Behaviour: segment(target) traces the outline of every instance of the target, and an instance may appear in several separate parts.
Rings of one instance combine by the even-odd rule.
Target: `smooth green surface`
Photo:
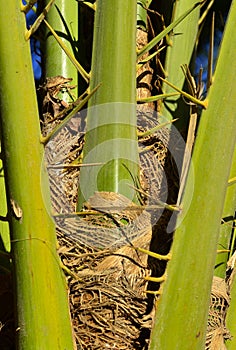
[[[200,12],[200,5],[195,10],[190,13],[179,25],[174,28],[172,37],[170,36],[171,45],[167,49],[165,65],[166,78],[173,84],[182,90],[184,85],[185,77],[181,68],[181,65],[185,64],[189,65],[194,51],[196,38],[198,29],[198,23]],[[161,113],[169,120],[176,117],[176,112],[179,103],[182,103],[182,97],[177,96],[175,97],[167,98],[162,106]],[[183,0],[179,1],[175,1],[173,8],[172,21],[174,21],[181,16],[180,15],[188,10],[190,6],[196,4],[195,0]],[[172,88],[164,84],[163,88],[166,94],[173,92]],[[178,110],[178,116],[183,117],[183,110]]]
[[[131,186],[137,187],[139,173],[137,136],[136,131],[136,13],[137,5],[136,1],[116,0],[107,1],[103,0],[98,0],[96,4],[93,50],[90,88],[92,89],[101,83],[100,87],[90,100],[88,113],[83,162],[88,163],[101,162],[106,163],[100,167],[88,166],[81,169],[80,179],[79,209],[82,205],[84,200],[88,200],[95,190],[116,192],[124,195],[135,202],[138,202],[136,193]],[[88,186],[88,178],[91,185]]]
[[[77,24],[78,22],[78,6],[77,1],[73,0],[57,0],[50,10],[47,16],[47,20],[52,28],[55,30],[65,44],[76,57],[77,50],[76,43],[78,32]],[[77,85],[77,71],[76,69],[64,51],[60,47],[56,40],[50,32],[48,32],[45,46],[46,64],[45,71],[46,69],[46,77],[51,77],[61,75],[67,78],[73,78],[72,84]],[[70,101],[69,97],[65,92],[63,99]],[[71,92],[77,97],[77,89],[73,89]]]
[[[34,81],[32,69],[29,42],[24,40],[25,26],[24,14],[20,12],[20,1],[16,0],[8,3],[6,12],[6,4],[0,1],[0,61],[2,141],[4,148],[8,201],[15,203],[15,207],[19,206],[22,212],[22,216],[11,210],[10,225],[12,243],[12,253],[14,272],[16,321],[17,349],[28,350],[56,349],[67,350],[73,349],[73,344],[65,279],[60,267],[56,249],[56,236],[53,222],[45,208],[42,196],[41,186],[48,186],[47,178],[41,174],[41,165],[43,153],[43,146],[39,143],[40,132]],[[12,51],[14,47],[14,55]]]
[[[183,203],[183,211],[178,221],[179,226],[176,230],[172,250],[172,260],[168,263],[167,272],[167,280],[163,287],[163,293],[160,300],[154,324],[150,350],[187,350],[191,349],[200,350],[204,349],[205,337],[212,279],[214,269],[220,225],[227,186],[235,143],[236,108],[235,104],[236,94],[235,81],[236,67],[234,63],[236,52],[235,20],[236,12],[236,4],[234,0],[227,24],[213,83],[209,95],[209,106],[202,114],[193,155],[194,176],[195,180],[193,194],[191,185],[192,179],[188,177]],[[185,210],[188,199],[192,198],[189,209]]]
[[[90,102],[90,106],[104,103],[117,102],[131,102],[135,101],[136,95],[136,79],[134,79],[136,72],[135,66],[136,58],[136,1],[132,0],[128,2],[124,0],[114,0],[108,1],[102,0],[98,0],[95,17],[94,30],[94,39],[92,63],[91,82],[91,88],[95,88],[98,84],[102,83],[101,87]]]

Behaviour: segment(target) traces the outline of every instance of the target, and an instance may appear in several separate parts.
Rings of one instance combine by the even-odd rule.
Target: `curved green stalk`
[[[0,2],[0,39],[1,119],[2,140],[4,151],[4,160],[10,218],[11,243],[14,272],[17,349],[27,350],[58,349],[73,349],[73,343],[65,279],[61,269],[56,249],[56,238],[54,224],[45,207],[42,195],[42,186],[49,191],[46,173],[41,174],[41,169],[43,154],[43,146],[39,143],[40,136],[39,119],[33,74],[32,69],[29,42],[24,40],[25,24],[25,15],[20,12],[20,2],[17,0],[7,3],[7,13],[5,2]],[[11,53],[14,46],[14,54]]]
[[[189,174],[183,200],[183,211],[178,220],[178,226],[175,233],[172,251],[172,258],[167,267],[167,279],[163,287],[163,292],[159,302],[152,335],[150,350],[183,350],[192,349],[199,350],[204,348],[211,286],[214,269],[221,218],[235,144],[235,137],[236,109],[235,104],[236,94],[235,81],[236,67],[233,62],[236,52],[235,20],[236,12],[236,2],[233,2],[226,27],[215,74],[214,82],[208,95],[209,103],[208,109],[203,111],[199,127],[192,160],[194,169],[194,190],[192,190],[192,173]],[[185,205],[191,200],[188,210]],[[224,140],[224,145],[222,148],[222,140]]]
[[[136,191],[132,188],[137,186],[139,175],[139,167],[136,125],[136,12],[136,1],[116,0],[107,1],[103,0],[98,0],[95,14],[94,35],[90,89],[95,88],[98,84],[102,84],[90,100],[87,119],[87,131],[86,131],[83,163],[105,162],[105,166],[83,167],[80,174],[80,186],[79,207],[96,191],[108,191],[120,193],[124,195],[135,202],[138,202]],[[88,177],[90,182],[88,187]]]

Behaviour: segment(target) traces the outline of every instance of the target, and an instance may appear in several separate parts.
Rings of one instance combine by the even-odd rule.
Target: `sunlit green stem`
[[[198,28],[198,23],[200,12],[200,6],[197,6],[193,12],[189,12],[185,20],[178,24],[174,29],[171,45],[167,47],[167,52],[165,66],[165,70],[168,81],[181,90],[183,90],[185,78],[180,67],[184,64],[189,65],[194,51]],[[176,116],[175,112],[177,109],[179,103],[183,105],[183,100],[177,96],[169,99],[166,99],[162,105],[161,113],[168,119],[172,119]],[[189,9],[190,5],[195,6],[195,0],[183,0],[179,1],[175,1],[173,7],[172,19],[173,23],[184,13]],[[171,84],[165,87],[165,93],[171,93]],[[181,113],[182,117],[180,123],[181,124],[184,119],[185,109],[183,107]],[[180,113],[180,108],[177,112]]]
[[[55,5],[53,5],[49,12],[47,16],[47,20],[53,29],[64,44],[65,46],[70,48],[69,52],[73,52],[73,55],[76,56],[77,49],[76,46],[77,35],[78,29],[77,30],[78,14],[78,6],[77,1],[71,1],[57,0]],[[46,61],[46,76],[51,77],[61,75],[67,78],[73,78],[73,82],[76,86],[77,82],[77,70],[65,51],[61,49],[51,32],[49,31],[47,35],[45,51]],[[65,95],[63,99],[70,100],[69,96]],[[76,90],[73,90],[76,99],[77,95]]]
[[[199,350],[204,348],[211,287],[217,248],[221,218],[235,144],[235,134],[236,112],[235,104],[236,94],[235,81],[236,67],[233,63],[236,52],[235,22],[236,10],[236,2],[233,3],[226,27],[213,83],[208,97],[209,103],[208,107],[202,114],[192,158],[194,172],[189,173],[183,199],[183,210],[178,219],[172,250],[172,257],[167,267],[167,279],[163,286],[163,290],[158,307],[151,339],[150,350],[170,350],[177,349],[181,350],[194,349]],[[224,140],[224,147],[222,147],[222,140]]]
[[[49,188],[45,170],[42,165],[43,147],[39,142],[40,134],[39,120],[35,87],[32,68],[29,42],[24,39],[25,27],[25,14],[20,11],[20,0],[15,0],[7,3],[7,12],[5,2],[0,1],[0,49],[1,111],[1,129],[8,200],[8,206],[10,217],[12,256],[14,270],[15,324],[16,348],[20,350],[65,349],[73,349],[73,342],[65,279],[61,269],[56,249],[56,237],[54,225],[52,219],[49,215],[50,208],[46,209],[42,194],[42,190],[49,194]]]
[[[91,79],[90,89],[92,89],[101,83],[101,86],[91,99],[89,104],[83,163],[105,162],[105,166],[95,167],[85,167],[81,169],[80,178],[80,185],[79,208],[96,191],[108,191],[121,193],[135,202],[138,201],[136,192],[134,189],[139,181],[139,164],[136,125],[136,1],[116,0],[107,1],[103,0],[98,0],[95,16]],[[86,184],[89,177],[90,185]]]

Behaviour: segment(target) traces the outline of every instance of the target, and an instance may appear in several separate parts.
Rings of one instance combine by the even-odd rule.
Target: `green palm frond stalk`
[[[197,6],[181,23],[174,28],[172,37],[171,35],[171,45],[167,47],[167,52],[165,64],[165,70],[168,81],[182,90],[184,85],[185,77],[181,69],[182,64],[189,66],[192,55],[193,55],[198,28],[198,22],[200,14],[200,6]],[[178,96],[165,99],[162,107],[161,113],[168,119],[184,116],[182,98]],[[190,5],[193,5],[197,2],[194,0],[190,1],[186,0],[181,1],[175,1],[173,6],[172,19],[173,22],[189,9]],[[163,85],[163,89],[167,94],[173,91],[170,86]],[[177,107],[179,103],[182,103],[181,110]],[[179,123],[183,124],[182,120],[180,119]]]
[[[4,161],[9,209],[12,253],[14,272],[17,348],[22,350],[32,349],[36,350],[47,349],[73,349],[73,342],[65,280],[60,264],[56,249],[56,238],[54,224],[45,206],[42,196],[42,190],[50,192],[45,171],[41,171],[43,152],[43,147],[40,143],[40,131],[34,80],[32,69],[29,42],[25,40],[25,15],[20,10],[20,2],[16,0],[7,3],[7,12],[5,2],[0,2],[0,37],[1,121],[2,142],[4,151]]]
[[[85,138],[84,157],[84,163],[104,162],[105,166],[81,168],[80,185],[79,208],[95,191],[110,191],[122,194],[135,202],[139,201],[133,187],[137,187],[139,175],[138,152],[136,126],[136,13],[137,6],[136,1],[114,0],[110,1],[98,0],[96,6],[94,30],[94,37],[90,89],[95,88],[98,84],[102,84],[90,100],[87,121],[87,129]],[[86,185],[89,177],[90,186]]]
[[[208,96],[209,104],[207,110],[203,111],[200,122],[192,160],[194,171],[194,187],[192,191],[192,173],[189,174],[183,200],[183,211],[179,218],[172,249],[172,260],[168,263],[167,272],[167,279],[163,286],[163,293],[159,302],[152,335],[150,350],[195,349],[203,349],[204,347],[211,287],[212,279],[214,270],[219,232],[224,202],[235,144],[235,135],[236,111],[235,102],[236,96],[235,81],[236,67],[234,63],[236,52],[235,18],[236,14],[236,2],[233,2],[227,23],[215,73],[214,81]],[[186,207],[190,201],[190,207]]]
[[[78,30],[77,26],[78,22],[78,6],[77,1],[72,1],[58,0],[51,8],[47,16],[47,20],[49,24],[57,34],[69,51],[74,54],[71,56],[77,57],[77,40]],[[51,77],[55,76],[60,75],[67,78],[72,78],[75,85],[77,85],[77,70],[73,64],[70,60],[68,56],[60,47],[58,43],[50,31],[48,31],[45,45],[46,65],[45,69],[47,77]],[[77,98],[77,89],[73,89],[73,93]],[[64,99],[70,100],[68,96]]]

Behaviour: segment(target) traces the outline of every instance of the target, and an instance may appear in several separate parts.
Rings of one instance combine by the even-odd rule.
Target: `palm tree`
[[[210,296],[215,263],[224,265],[215,274],[224,278],[228,254],[216,256],[217,249],[230,249],[230,240],[225,238],[225,232],[231,235],[232,225],[220,227],[222,217],[235,215],[235,144],[234,69],[233,58],[235,54],[234,31],[235,3],[232,3],[212,83],[204,100],[200,100],[201,82],[198,90],[194,84],[190,71],[185,65],[189,66],[196,46],[199,18],[207,7],[204,2],[176,2],[174,9],[169,2],[157,8],[151,1],[97,0],[96,5],[92,2],[79,1],[80,12],[90,18],[95,15],[91,70],[88,74],[89,63],[84,62],[85,55],[70,24],[74,27],[76,10],[66,9],[62,0],[49,13],[45,23],[52,35],[47,35],[46,75],[77,79],[76,69],[83,78],[84,90],[78,100],[68,86],[66,80],[53,86],[54,96],[49,90],[53,85],[46,84],[46,96],[54,107],[51,120],[54,130],[43,129],[44,135],[40,142],[39,120],[34,86],[30,64],[29,44],[23,40],[24,20],[18,4],[14,3],[8,7],[9,18],[2,15],[0,35],[2,53],[0,58],[2,85],[1,95],[2,139],[8,203],[11,207],[10,230],[16,292],[18,348],[59,348],[73,348],[65,286],[56,250],[55,232],[44,204],[40,187],[40,175],[44,180],[43,187],[48,189],[48,182],[41,168],[43,142],[47,153],[57,141],[56,151],[63,145],[63,133],[67,141],[80,143],[75,153],[74,145],[62,148],[67,152],[71,175],[64,178],[66,166],[63,159],[56,169],[63,168],[60,176],[71,184],[75,175],[79,176],[78,199],[75,193],[69,207],[63,208],[65,200],[60,191],[51,197],[59,242],[62,246],[59,250],[64,263],[70,290],[71,310],[76,341],[80,349],[111,346],[139,349],[147,347],[150,339],[149,349],[202,349],[205,343]],[[147,35],[143,32],[144,42],[135,52],[136,15],[137,3],[139,25],[143,31],[148,28],[146,15],[154,16],[156,27],[157,10],[164,15],[164,30],[153,27],[159,33],[147,42]],[[155,186],[166,183],[162,173],[158,180],[157,169],[167,169],[173,159],[177,162],[178,177],[171,175],[170,167],[166,176],[173,192],[163,199]],[[80,123],[75,139],[67,134],[76,119],[74,115],[88,102],[85,133]],[[152,86],[148,95],[139,97],[138,120],[135,98],[137,56],[139,61],[138,80],[141,86]],[[233,309],[235,301],[235,280],[231,284],[231,305],[227,318],[227,328],[235,335]],[[156,142],[165,154],[165,164],[155,160],[157,151],[147,151]],[[174,149],[183,138],[178,130],[182,132],[186,143],[185,152],[177,155]],[[170,253],[172,235],[168,223],[170,217],[174,221],[178,212],[173,241]],[[156,120],[150,107],[157,107],[168,126],[164,129],[162,117]],[[25,81],[27,88],[16,93],[13,87],[17,81]],[[59,45],[52,49],[53,41],[60,44],[69,59],[68,67]],[[68,91],[70,97],[66,100],[58,95],[61,87]],[[49,171],[50,186],[54,190],[58,188],[57,184]],[[154,64],[159,63],[158,75],[154,86],[155,76],[145,72],[158,71]],[[14,38],[15,56],[9,59],[12,42]],[[36,332],[46,326],[48,337],[39,337],[44,331]],[[171,125],[176,117],[180,118],[176,129]],[[148,75],[151,79],[142,84],[142,77]],[[21,139],[25,133],[29,135],[29,142]],[[151,311],[154,300],[156,308],[155,317]],[[235,339],[227,343],[227,347],[233,348]],[[176,180],[180,182],[179,194],[176,191]],[[166,46],[166,61],[161,55]],[[149,263],[152,271],[146,267],[148,254]],[[194,149],[190,166],[190,157],[194,142]],[[80,112],[81,124],[85,113]],[[81,309],[79,313],[74,312],[76,307]],[[71,45],[73,54],[67,52]],[[34,316],[30,311],[35,306]],[[31,8],[36,1],[30,1]],[[14,85],[8,83],[14,78]],[[65,118],[61,124],[56,121]],[[76,9],[77,3],[71,0]],[[196,124],[197,134],[194,140]],[[11,25],[6,33],[11,18]],[[150,287],[151,291],[144,293]]]

